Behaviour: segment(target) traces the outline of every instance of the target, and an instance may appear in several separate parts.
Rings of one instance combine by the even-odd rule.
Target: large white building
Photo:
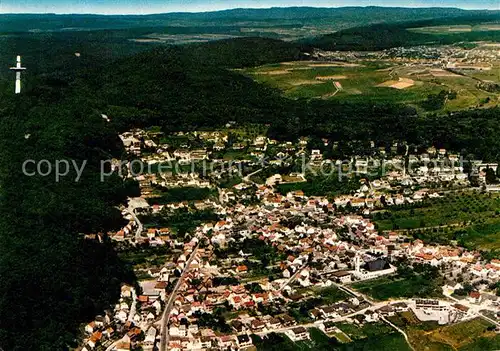
[[[380,258],[367,262],[362,265],[362,261],[358,254],[355,258],[355,269],[353,273],[354,277],[361,280],[371,279],[390,274],[394,273],[397,269],[393,266],[389,264],[387,260]]]

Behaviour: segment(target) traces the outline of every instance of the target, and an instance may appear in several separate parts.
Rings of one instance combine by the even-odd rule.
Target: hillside
[[[102,72],[89,70],[77,93],[89,92],[87,99],[111,117],[116,128],[120,130],[136,126],[160,125],[165,131],[180,130],[193,130],[201,127],[220,126],[230,121],[245,123],[265,123],[270,125],[270,137],[282,139],[294,139],[304,135],[326,138],[345,144],[346,151],[356,145],[353,141],[372,140],[389,144],[396,140],[405,140],[417,147],[436,145],[493,160],[497,158],[499,148],[491,147],[498,143],[493,132],[498,121],[495,117],[497,109],[474,110],[450,114],[430,114],[420,117],[414,108],[396,103],[366,101],[360,100],[349,102],[330,100],[292,100],[285,97],[279,91],[258,83],[234,68],[250,66],[256,61],[274,63],[300,54],[293,45],[274,42],[275,51],[267,50],[263,56],[251,56],[259,48],[270,48],[271,41],[264,39],[234,39],[207,44],[161,48],[123,59],[103,68]],[[456,130],[452,137],[448,137],[445,130]],[[483,136],[481,140],[476,140],[472,137],[479,134]],[[149,66],[140,64],[149,61]]]
[[[50,50],[45,51],[42,44],[31,48],[29,82],[22,96],[14,96],[10,90],[1,89],[0,160],[0,278],[0,345],[7,350],[62,350],[72,346],[79,324],[117,299],[119,282],[133,279],[109,246],[83,240],[80,233],[105,232],[120,225],[120,214],[114,206],[124,201],[130,185],[115,178],[105,183],[99,182],[98,166],[101,159],[120,155],[116,137],[117,132],[135,126],[159,125],[165,131],[221,126],[230,120],[269,124],[269,137],[295,140],[302,135],[310,135],[315,143],[322,137],[341,143],[337,157],[352,150],[363,153],[363,142],[374,140],[391,145],[396,140],[404,140],[417,147],[433,145],[481,157],[485,160],[498,160],[500,151],[498,109],[466,111],[452,115],[419,116],[414,109],[399,104],[342,103],[327,101],[288,100],[277,91],[259,84],[241,74],[237,68],[299,59],[301,55],[295,45],[279,41],[255,38],[234,39],[206,44],[160,47],[128,56],[126,46],[118,46],[124,52],[104,52],[99,60],[99,49],[108,48],[102,40],[90,44],[77,34],[68,49],[64,40],[50,40]],[[22,175],[22,162],[27,159],[65,159],[90,160],[82,181],[76,183],[71,177],[60,183],[49,177],[27,177]],[[74,62],[74,50],[80,45],[90,51],[84,54],[96,58]],[[47,63],[60,67],[60,71],[40,67]],[[26,44],[12,41],[10,51]],[[108,125],[99,114],[106,113],[112,120]]]
[[[259,32],[266,36],[277,35],[282,38],[292,34],[302,37],[310,35],[312,29],[317,32],[324,30],[332,31],[374,23],[386,23],[388,18],[392,21],[407,21],[424,20],[438,18],[452,18],[462,16],[477,16],[491,14],[493,11],[470,11],[453,8],[344,7],[334,8],[294,7],[285,8],[253,9],[236,9],[210,12],[190,13],[171,13],[147,15],[79,15],[33,14],[0,14],[0,33],[15,32],[45,32],[60,31],[115,30],[147,28],[152,32],[165,29],[169,33],[173,33],[180,28],[189,28],[190,32],[205,33],[208,26],[212,33],[222,32],[244,35],[247,29],[254,33]],[[301,27],[308,27],[309,31],[300,32]]]
[[[124,202],[133,184],[112,176],[105,182],[100,181],[100,160],[120,156],[122,150],[117,138],[118,129],[140,124],[148,125],[155,119],[167,128],[181,128],[196,124],[214,125],[230,118],[258,118],[253,113],[268,106],[272,93],[262,89],[250,80],[239,76],[225,67],[293,58],[299,52],[288,44],[247,40],[240,46],[222,42],[189,50],[179,47],[159,49],[116,61],[93,64],[92,60],[74,64],[71,60],[57,72],[44,70],[33,61],[30,84],[19,97],[10,90],[1,89],[0,128],[0,212],[0,274],[2,281],[0,286],[0,345],[5,350],[64,350],[75,346],[74,341],[80,323],[87,321],[118,299],[120,282],[133,282],[134,278],[115,253],[110,243],[100,243],[83,239],[83,234],[104,232],[123,226],[121,214],[115,206]],[[76,173],[73,169],[62,181],[55,181],[53,173],[46,177],[24,175],[21,168],[25,160],[49,160],[55,168],[55,160],[73,160],[80,166],[87,161],[80,180],[75,182]],[[42,63],[51,58],[45,55],[64,50],[61,42],[48,53],[39,52]],[[240,60],[229,60],[229,53],[232,49],[240,52]],[[106,123],[99,115],[103,112],[108,113],[115,123]],[[272,53],[270,45],[280,48]],[[250,56],[252,48],[258,53]]]
[[[363,51],[380,50],[402,46],[406,47],[419,45],[440,44],[451,44],[461,42],[479,41],[483,40],[494,41],[500,41],[500,31],[493,30],[489,31],[471,32],[442,35],[431,34],[413,31],[408,29],[434,26],[457,25],[470,25],[484,23],[497,23],[500,19],[500,13],[494,12],[486,15],[482,14],[477,16],[464,16],[453,18],[444,18],[421,21],[410,21],[402,23],[387,23],[356,27],[347,29],[310,39],[305,39],[301,41],[302,44],[325,50],[359,50]]]

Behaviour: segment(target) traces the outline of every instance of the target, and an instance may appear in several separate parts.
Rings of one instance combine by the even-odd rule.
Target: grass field
[[[353,341],[342,345],[334,349],[343,350],[395,350],[411,350],[402,335],[396,332],[388,325],[381,322],[379,323],[369,323],[365,324],[361,327],[348,323],[338,323],[337,327],[349,336]]]
[[[446,71],[442,71],[423,66],[416,63],[410,66],[399,65],[389,61],[365,62],[359,64],[339,63],[320,64],[306,61],[267,65],[249,69],[243,71],[257,81],[282,90],[287,97],[294,98],[316,98],[331,99],[356,102],[368,100],[381,103],[389,101],[420,106],[429,94],[436,94],[443,90],[452,90],[457,92],[457,98],[446,102],[442,111],[454,111],[474,106],[482,106],[489,107],[497,105],[500,94],[486,92],[476,87],[477,81],[471,77],[451,74]],[[500,63],[491,70],[493,74],[499,69]],[[481,73],[477,73],[477,78],[481,79]],[[484,76],[492,78],[489,72]],[[410,84],[406,84],[409,80],[414,81]],[[485,102],[489,96],[490,102]]]
[[[480,248],[486,250],[496,250],[500,249],[500,221],[497,222],[474,225],[466,229],[465,233],[462,237],[463,244],[468,247],[475,248]]]
[[[473,192],[466,192],[462,193],[449,194],[440,198],[424,200],[418,208],[396,208],[388,210],[390,218],[379,220],[375,216],[375,221],[380,230],[405,229],[416,229],[422,227],[440,226],[450,224],[461,223],[471,221],[485,220],[497,217],[500,213],[500,195],[488,193],[484,194]],[[395,224],[397,228],[393,228]]]
[[[393,329],[388,325],[382,322],[376,323],[367,323],[360,327],[350,323],[338,323],[337,327],[349,336],[353,340],[363,339],[369,337],[378,336],[392,333]]]
[[[345,292],[334,286],[331,286],[333,287],[329,287],[320,289],[314,289],[314,291],[317,295],[317,296],[321,298],[323,304],[332,304],[346,299],[350,297],[350,295]]]
[[[390,209],[385,213],[374,214],[374,218],[379,230],[408,229],[415,229],[440,226],[452,226],[440,229],[440,234],[451,239],[454,235],[468,247],[487,249],[487,250],[500,248],[500,195],[489,193],[483,194],[475,192],[464,192],[462,193],[449,194],[441,198],[425,200],[421,205],[415,208],[398,208]],[[437,241],[439,235],[433,234]],[[431,230],[437,233],[436,229]]]
[[[472,32],[485,31],[493,31],[500,30],[500,23],[482,23],[484,24],[472,25],[464,25],[434,26],[415,28],[411,28],[407,30],[414,32],[429,34],[451,34]]]
[[[438,328],[439,324],[434,321],[427,321],[423,322],[418,319],[411,309],[407,311],[398,313],[393,316],[386,318],[391,322],[402,329],[412,328],[421,330],[426,331],[430,331]]]
[[[492,324],[479,318],[471,320],[441,327],[441,326],[430,329],[426,328],[422,328],[418,325],[406,325],[406,330],[412,345],[416,350],[440,351],[443,350],[498,350],[500,346],[500,336],[488,329]]]
[[[345,329],[346,333],[351,333],[353,341],[344,343],[340,342],[334,338],[329,337],[316,328],[309,328],[310,340],[297,342],[292,342],[288,337],[283,334],[270,334],[265,339],[252,335],[257,350],[304,351],[331,351],[336,350],[340,351],[365,350],[375,351],[382,350],[386,350],[411,351],[410,347],[406,342],[403,336],[384,323],[372,323],[359,327],[352,324],[344,323],[338,325],[341,329]]]
[[[315,328],[308,329],[312,340],[293,343],[289,338],[282,334],[265,341],[259,338],[259,342],[253,337],[258,350],[279,350],[283,351],[308,350],[337,350],[342,351],[363,350],[376,351],[380,350],[389,351],[410,351],[411,349],[401,334],[395,331],[387,325],[382,323],[369,323],[360,327],[347,323],[338,323],[337,326],[343,331],[350,336],[353,341],[348,343],[339,343]],[[449,351],[453,350],[466,351],[491,351],[500,349],[500,335],[488,330],[489,323],[481,319],[476,319],[443,327],[433,323],[407,324],[400,326],[406,330],[414,351]]]
[[[352,285],[353,288],[378,300],[386,300],[391,298],[406,297],[418,297],[440,295],[439,291],[437,287],[437,282],[428,279],[422,276],[417,275],[410,278],[402,279],[398,278],[392,279],[387,277],[359,282]]]

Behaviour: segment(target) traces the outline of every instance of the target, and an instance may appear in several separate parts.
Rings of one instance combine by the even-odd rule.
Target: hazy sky
[[[120,14],[133,13],[140,14],[185,11],[192,12],[207,11],[241,7],[262,8],[277,6],[284,7],[293,6],[335,7],[342,6],[393,6],[416,7],[457,7],[467,9],[500,9],[500,0],[374,0],[334,0],[330,1],[325,0],[212,0],[85,0],[0,0],[0,13],[18,12],[88,13]]]

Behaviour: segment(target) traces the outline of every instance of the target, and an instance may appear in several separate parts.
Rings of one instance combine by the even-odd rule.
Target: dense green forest
[[[29,83],[21,96],[14,95],[5,82],[1,93],[0,122],[0,211],[0,278],[0,347],[6,350],[62,350],[74,346],[79,323],[86,322],[118,298],[120,282],[134,282],[133,273],[127,270],[108,242],[102,244],[83,239],[83,233],[105,232],[123,225],[121,215],[115,206],[125,201],[128,185],[116,176],[100,182],[100,160],[121,155],[122,151],[117,135],[117,131],[133,124],[147,124],[150,120],[142,121],[134,114],[120,122],[120,115],[110,114],[116,123],[107,123],[101,116],[102,112],[132,108],[149,118],[153,117],[168,120],[169,105],[176,106],[197,94],[208,108],[209,101],[219,99],[220,108],[211,115],[226,115],[225,106],[244,109],[244,86],[239,87],[239,101],[222,95],[232,86],[240,84],[236,74],[211,61],[220,54],[228,56],[234,42],[206,48],[194,46],[192,52],[175,48],[154,51],[112,63],[102,60],[94,62],[68,60],[54,71],[50,68],[60,64],[57,59],[64,56],[64,40],[51,38],[52,61],[40,51],[41,61],[31,61]],[[293,47],[284,45],[282,50],[271,51],[273,44],[280,48],[281,42],[257,41],[254,48],[261,49],[252,54],[243,44],[241,62],[230,63],[231,66],[269,62],[295,57],[300,53]],[[76,182],[77,173],[73,169],[57,182],[53,173],[46,176],[25,176],[22,171],[24,160],[46,160],[54,167],[58,159],[72,161],[80,167],[86,162],[81,178]],[[182,122],[184,126],[196,122],[196,118],[209,125],[210,119],[198,114]],[[98,57],[100,47],[86,44],[91,56]],[[221,91],[211,97],[214,85],[219,81]],[[189,74],[198,78],[191,82],[184,67],[189,67]],[[183,120],[183,110],[175,111],[178,120]],[[196,58],[206,51],[214,57]],[[266,98],[265,91],[260,93],[261,101]],[[163,89],[172,90],[163,97]],[[148,85],[151,89],[137,93]],[[183,79],[190,82],[179,86]],[[34,172],[31,164],[27,172]],[[166,84],[156,83],[159,78]],[[245,84],[252,81],[243,78]],[[218,75],[224,76],[221,83]]]
[[[71,14],[67,15],[45,14],[0,14],[0,31],[5,32],[18,32],[30,30],[45,31],[115,29],[143,28],[148,27],[154,30],[163,30],[168,29],[182,31],[183,28],[201,33],[214,29],[215,22],[220,31],[230,32],[243,27],[254,27],[313,26],[320,27],[326,25],[333,29],[340,29],[372,23],[384,22],[388,19],[402,21],[408,20],[456,17],[468,15],[481,15],[492,11],[469,11],[456,8],[392,8],[371,6],[365,7],[320,8],[306,7],[298,7],[259,9],[236,9],[221,11],[194,13],[172,13],[145,15],[95,15],[89,14],[79,15]]]
[[[380,143],[389,145],[395,141],[405,141],[416,147],[426,147],[434,145],[462,152],[471,157],[495,160],[499,157],[499,142],[495,132],[499,126],[498,109],[469,110],[445,115],[418,115],[414,108],[390,103],[375,105],[371,103],[353,103],[316,100],[289,100],[282,96],[279,91],[263,86],[229,68],[238,68],[258,62],[274,62],[297,58],[301,55],[292,44],[275,45],[276,51],[269,50],[276,41],[268,39],[237,39],[187,47],[158,48],[117,62],[103,70],[101,75],[94,76],[95,80],[87,79],[80,93],[86,89],[92,94],[97,91],[102,100],[91,98],[109,116],[118,130],[125,130],[133,126],[160,125],[165,132],[223,125],[229,121],[261,123],[269,124],[269,137],[280,139],[293,140],[301,136],[316,136],[339,142],[344,148],[344,154],[351,152],[350,146],[356,141],[374,140]],[[225,55],[232,55],[230,60],[226,60]],[[151,65],[140,65],[148,61]]]
[[[108,306],[110,301],[117,298],[121,281],[133,281],[133,274],[125,270],[109,243],[102,244],[84,239],[80,233],[104,232],[123,224],[120,212],[112,207],[125,199],[125,185],[120,178],[111,178],[105,183],[99,182],[99,160],[119,151],[115,133],[103,123],[101,116],[77,100],[65,99],[47,101],[33,92],[17,97],[10,96],[2,100],[0,132],[0,180],[1,184],[0,215],[0,346],[6,350],[62,350],[74,344],[75,332],[80,322],[87,320]],[[48,159],[54,168],[56,160],[73,160],[81,166],[83,160],[88,160],[80,181],[75,183],[76,172],[72,171],[57,183],[53,174],[46,176],[25,176],[22,171],[24,160],[37,160]],[[27,167],[30,173],[34,167]]]
[[[455,18],[443,18],[427,20],[410,21],[399,23],[379,23],[367,26],[362,26],[346,29],[330,34],[314,38],[303,39],[300,42],[306,46],[318,48],[326,50],[359,50],[363,51],[382,50],[397,47],[407,47],[421,45],[441,45],[475,41],[500,41],[500,32],[493,30],[477,31],[440,35],[414,32],[407,29],[423,27],[453,25],[473,25],[491,22],[498,22],[500,18],[500,14],[496,13],[482,15],[457,17]]]
[[[99,182],[99,160],[122,154],[116,133],[134,126],[160,125],[164,132],[219,126],[231,121],[269,124],[269,137],[281,139],[294,139],[303,135],[329,138],[349,147],[354,140],[372,140],[388,144],[402,139],[416,146],[435,145],[490,160],[499,160],[500,142],[495,132],[500,129],[499,110],[474,110],[442,116],[436,115],[419,116],[413,108],[396,105],[347,104],[330,101],[288,100],[275,90],[263,86],[240,74],[238,68],[303,58],[303,53],[295,44],[269,39],[248,38],[185,46],[159,47],[127,46],[113,34],[108,37],[93,33],[32,35],[28,43],[3,37],[1,63],[23,48],[28,48],[25,91],[19,96],[13,96],[11,82],[4,75],[0,81],[0,212],[0,347],[6,350],[62,350],[74,344],[78,324],[86,321],[117,298],[120,281],[133,281],[133,276],[118,258],[109,243],[99,244],[84,240],[79,233],[103,232],[121,225],[120,212],[113,207],[126,199],[127,187],[119,178],[111,177],[104,183]],[[74,171],[57,183],[52,176],[26,176],[22,174],[22,164],[26,159],[73,160],[80,165],[87,160],[81,180],[76,183]],[[104,122],[101,113],[109,115],[111,123]],[[75,50],[82,51],[81,60],[75,59]]]

